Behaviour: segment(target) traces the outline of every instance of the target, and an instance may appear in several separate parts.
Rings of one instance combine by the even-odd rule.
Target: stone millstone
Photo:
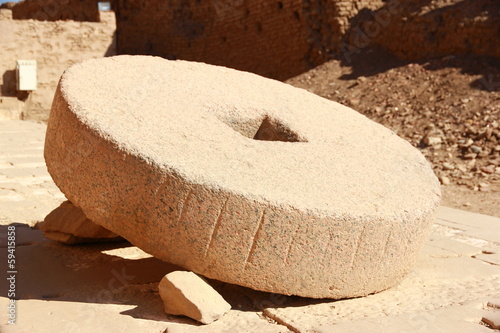
[[[252,74],[210,65],[142,56],[120,56],[89,61],[73,66],[63,74],[54,99],[46,136],[45,157],[49,172],[70,201],[82,209],[88,218],[156,257],[207,277],[263,291],[319,298],[339,298],[361,296],[386,289],[398,283],[411,268],[430,228],[433,213],[440,201],[440,186],[427,161],[415,148],[392,132],[351,109],[289,85]]]

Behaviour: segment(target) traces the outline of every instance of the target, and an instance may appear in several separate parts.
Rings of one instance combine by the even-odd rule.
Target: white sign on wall
[[[17,82],[17,91],[32,91],[37,89],[37,65],[36,60],[17,60],[16,72]]]

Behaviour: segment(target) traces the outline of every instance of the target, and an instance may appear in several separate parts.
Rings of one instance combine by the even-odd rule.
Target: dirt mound
[[[385,56],[374,52],[370,57],[373,61],[354,62],[349,66],[344,66],[338,61],[332,61],[288,81],[295,86],[301,87],[327,98],[350,106],[372,119],[388,127],[420,149],[432,164],[434,170],[444,185],[444,204],[500,217],[500,59],[472,56],[457,57],[451,56],[414,63],[396,63]]]

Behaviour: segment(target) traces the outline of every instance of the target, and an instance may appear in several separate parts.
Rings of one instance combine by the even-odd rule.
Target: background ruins
[[[51,98],[62,70],[75,62],[90,58],[120,54],[156,55],[169,59],[184,59],[226,66],[282,80],[291,78],[334,58],[350,62],[352,57],[361,54],[375,45],[401,58],[414,60],[453,54],[478,54],[500,57],[500,44],[498,40],[500,21],[494,19],[500,10],[500,2],[488,0],[351,0],[298,0],[264,1],[230,0],[196,1],[113,0],[111,4],[116,13],[116,45],[113,38],[115,23],[112,12],[98,12],[97,1],[57,0],[26,0],[17,4],[5,5],[0,16],[3,50],[0,60],[1,84],[1,97],[15,96],[13,77],[15,60],[21,58],[35,58],[39,63],[40,89],[34,95],[27,118],[45,119],[49,109]]]
[[[73,64],[87,59],[108,56],[116,54],[114,37],[115,27],[115,18],[113,12],[100,12],[100,22],[59,21],[21,20],[12,19],[12,11],[8,9],[0,9],[0,43],[2,51],[0,55],[0,118],[12,115],[13,117],[18,118],[21,111],[24,119],[47,120],[54,93],[61,75],[65,69]],[[26,93],[16,91],[16,59],[28,59],[37,61],[38,73],[38,87],[29,99]]]

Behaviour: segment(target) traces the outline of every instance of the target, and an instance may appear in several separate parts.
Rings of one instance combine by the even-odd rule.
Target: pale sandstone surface
[[[158,286],[159,292],[164,304],[164,309],[167,314],[187,316],[204,324],[209,324],[216,321],[231,309],[231,305],[225,301],[223,297],[208,284],[204,279],[192,272],[182,271],[175,271],[165,275]]]
[[[37,225],[43,232],[45,237],[67,244],[73,244],[99,242],[122,241],[123,239],[116,234],[94,223],[87,218],[81,209],[75,206],[70,201],[65,201],[45,217],[44,222]]]
[[[357,321],[349,322],[345,322],[333,325],[319,327],[312,332],[318,333],[330,333],[334,332],[351,333],[367,332],[380,333],[412,333],[421,332],[444,333],[492,333],[492,330],[485,326],[478,324],[483,316],[490,316],[490,313],[500,314],[500,311],[489,311],[484,309],[485,305],[483,301],[475,301],[434,311],[425,311],[409,314],[377,318],[361,319]]]
[[[101,244],[68,247],[45,239],[41,231],[28,228],[34,216],[41,221],[50,210],[40,209],[47,205],[57,207],[61,202],[58,192],[53,192],[54,184],[43,179],[49,175],[46,171],[28,181],[24,178],[13,178],[9,181],[18,188],[23,197],[17,201],[18,205],[9,205],[12,196],[1,197],[0,244],[4,242],[6,235],[5,226],[18,222],[17,232],[19,269],[18,280],[18,319],[16,327],[6,326],[5,317],[0,318],[0,332],[64,332],[103,332],[110,333],[127,331],[168,333],[203,332],[215,333],[252,332],[276,333],[281,332],[325,332],[392,332],[494,332],[479,324],[482,318],[493,317],[500,309],[500,267],[477,259],[477,253],[500,253],[500,227],[493,228],[495,221],[500,225],[500,219],[441,207],[434,222],[430,238],[409,277],[400,287],[367,297],[336,301],[325,301],[263,293],[240,287],[221,283],[213,285],[234,308],[214,324],[197,326],[195,321],[166,315],[156,287],[163,276],[177,268],[162,262],[125,243]],[[6,120],[0,123],[0,144],[14,137],[9,146],[0,145],[0,164],[4,165],[19,154],[43,139],[46,125]],[[0,281],[0,308],[5,309],[7,305],[5,280]],[[34,150],[24,163],[35,162],[42,158],[42,150]],[[0,268],[4,268],[5,252],[0,247]],[[482,231],[491,241],[468,234]],[[17,164],[11,170],[23,171],[25,164]],[[39,208],[30,206],[31,198],[35,198]],[[1,169],[0,177],[6,177]],[[27,207],[18,211],[19,206]]]
[[[0,121],[0,221],[21,222],[33,224],[40,221],[64,200],[64,196],[53,182],[47,170],[43,156],[43,150],[46,126],[30,122],[16,121]]]
[[[337,298],[359,296],[383,290],[400,282],[412,266],[428,232],[433,212],[440,200],[439,184],[423,155],[391,131],[346,107],[293,87],[252,74],[215,66],[149,57],[120,56],[82,63],[66,70],[55,97],[46,137],[45,156],[48,168],[55,182],[70,201],[83,210],[89,219],[118,234],[158,258],[211,278],[265,291],[319,298]]]

